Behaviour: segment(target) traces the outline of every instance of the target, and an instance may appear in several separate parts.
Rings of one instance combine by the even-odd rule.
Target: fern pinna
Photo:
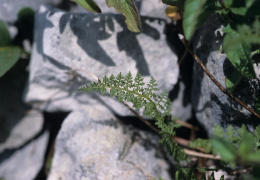
[[[159,128],[162,138],[160,142],[165,145],[170,152],[176,160],[182,160],[186,157],[183,151],[172,139],[172,137],[175,136],[175,128],[179,127],[179,126],[171,116],[170,112],[171,108],[171,103],[167,95],[167,91],[166,90],[160,94],[156,94],[159,90],[157,87],[158,85],[152,76],[149,82],[145,87],[144,79],[138,72],[134,79],[130,71],[124,76],[120,72],[115,78],[114,74],[109,77],[105,76],[102,80],[98,79],[97,82],[94,82],[88,85],[82,86],[79,90],[87,92],[100,91],[103,96],[108,90],[110,92],[110,96],[116,97],[119,102],[124,101],[132,103],[134,108],[137,109],[144,107],[144,115],[145,115],[155,120],[155,125]]]

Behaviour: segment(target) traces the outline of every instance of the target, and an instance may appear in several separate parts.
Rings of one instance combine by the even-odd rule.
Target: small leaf
[[[225,135],[224,134],[223,128],[218,125],[216,125],[213,130],[213,135],[217,137],[221,138]]]
[[[94,0],[71,0],[77,3],[87,10],[94,13],[101,13],[101,9],[99,7],[95,2]]]
[[[139,14],[134,2],[134,0],[106,0],[108,7],[114,7],[117,12],[119,12],[124,15],[126,19],[125,21],[129,30],[133,32],[140,32],[141,30],[141,22]]]
[[[11,40],[8,28],[5,22],[4,22],[0,20],[0,47],[3,46],[7,46],[11,44]]]
[[[226,140],[214,137],[213,136],[212,143],[213,149],[216,153],[220,155],[222,160],[227,162],[234,161],[236,156],[235,155],[235,148],[228,142]]]
[[[20,53],[20,49],[17,47],[0,47],[0,77],[4,75],[9,69],[11,69],[17,61],[19,59]]]
[[[209,180],[215,180],[214,173],[215,172],[212,172],[209,178]]]
[[[241,42],[239,42],[235,44],[231,43],[234,39],[239,39],[240,34],[233,30],[226,34],[225,39],[224,37],[223,47],[226,54],[229,60],[236,69],[244,76],[250,79],[253,78],[255,78],[255,73],[253,67],[251,56],[251,48],[249,44]]]
[[[253,135],[252,134],[247,132],[248,133],[244,133],[246,134],[242,137],[238,147],[238,155],[243,159],[249,155],[252,151],[254,148],[254,140],[255,140]]]
[[[243,137],[247,132],[246,126],[243,124],[240,129],[237,130],[238,133],[240,137]]]
[[[207,0],[186,0],[184,9],[183,22],[183,28],[185,37],[187,40],[191,38],[196,29],[198,24],[199,24],[199,16],[203,13],[204,9],[204,5],[206,4]]]

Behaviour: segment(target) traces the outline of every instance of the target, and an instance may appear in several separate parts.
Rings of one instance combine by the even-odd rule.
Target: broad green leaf
[[[224,0],[224,4],[227,9],[229,9],[233,2],[233,0]]]
[[[186,0],[184,8],[183,23],[183,28],[185,37],[187,40],[190,39],[193,34],[197,28],[198,28],[205,22],[209,15],[213,13],[215,9],[214,2],[215,1],[199,0]]]
[[[162,2],[168,5],[175,6],[180,7],[178,8],[184,9],[184,5],[185,1],[183,0],[162,0]]]
[[[260,151],[256,151],[258,152],[252,153],[247,154],[245,161],[247,161],[257,163],[259,164],[260,162]]]
[[[5,22],[4,22],[0,20],[0,47],[3,46],[7,46],[11,44],[11,40],[8,28]]]
[[[240,38],[240,34],[233,30],[234,31],[229,31],[226,35],[224,39],[223,45],[224,51],[226,54],[228,58],[235,68],[244,76],[250,79],[253,78],[255,78],[255,73],[253,67],[251,56],[251,48],[249,44],[247,43],[239,42],[234,44],[233,41],[235,41]]]
[[[77,3],[87,10],[94,13],[101,13],[101,9],[99,7],[95,2],[94,0],[71,0]]]
[[[244,3],[246,3],[246,7],[248,8],[252,6],[256,0],[248,0]]]
[[[198,18],[201,13],[203,9],[203,7],[207,0],[186,0],[184,9],[183,22],[183,28],[185,37],[187,40],[191,38],[196,29],[196,25],[198,24]]]
[[[225,78],[226,89],[227,88],[230,92],[234,92],[233,91],[237,85],[238,85],[242,78],[243,77],[240,72],[236,69],[234,69],[234,72],[229,76]]]
[[[258,0],[247,0],[246,3],[247,7],[247,11],[246,16],[252,16],[250,17],[259,16],[260,14],[259,8],[260,6],[260,1]]]
[[[245,7],[241,7],[237,8],[230,8],[231,12],[233,12],[235,14],[244,16],[246,14],[247,10],[247,8]]]
[[[226,162],[234,161],[236,156],[235,155],[235,148],[228,142],[226,140],[214,137],[212,139],[212,143],[213,149],[215,152],[215,153],[220,155],[222,160]]]
[[[135,32],[140,32],[141,30],[141,22],[139,14],[134,2],[134,0],[106,0],[107,6],[110,7],[114,7],[117,12],[119,12],[124,15],[126,19],[125,21],[129,30]]]
[[[17,61],[19,59],[20,53],[20,49],[17,47],[0,47],[0,77],[4,75]]]
[[[238,15],[245,16],[249,16],[253,17],[259,15],[260,15],[259,6],[260,8],[260,1],[258,0],[247,0],[243,2],[244,1],[241,1],[235,0],[233,3],[231,8],[230,9],[233,13]]]

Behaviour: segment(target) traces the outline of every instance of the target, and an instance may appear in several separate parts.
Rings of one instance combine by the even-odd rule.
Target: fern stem
[[[142,121],[149,127],[158,134],[159,134],[160,130],[154,126],[148,121],[146,120],[140,115],[124,101],[122,101],[123,105],[124,105],[136,116]]]
[[[117,86],[118,89],[131,93],[144,98],[146,99],[151,103],[152,103],[158,113],[158,110],[156,104],[148,97],[138,93],[137,92],[122,88],[118,87]]]

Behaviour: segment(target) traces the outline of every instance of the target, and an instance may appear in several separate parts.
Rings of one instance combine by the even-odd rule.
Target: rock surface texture
[[[213,128],[216,124],[226,128],[229,124],[239,128],[242,124],[246,123],[249,128],[253,127],[257,121],[254,118],[249,111],[248,111],[236,102],[223,93],[209,78],[198,65],[197,63],[194,64],[193,81],[193,88],[192,92],[193,104],[198,121],[203,125],[208,132],[209,135],[212,135]],[[221,31],[221,24],[215,16],[211,16],[206,23],[194,37],[194,50],[203,63],[220,84],[225,87],[225,77],[229,75],[233,72],[234,68],[227,58],[226,55],[221,52],[222,50],[223,33]],[[259,80],[243,80],[234,91],[233,94],[245,103],[254,108],[255,99],[260,90],[260,85]],[[259,70],[256,66],[256,74],[258,74]]]
[[[119,180],[123,179],[134,180],[142,180],[156,178],[160,175],[163,179],[167,180],[170,179],[168,170],[169,166],[163,158],[161,149],[158,143],[158,139],[147,132],[143,132],[136,130],[132,130],[128,127],[123,125],[113,116],[109,110],[100,108],[95,110],[83,109],[72,112],[65,120],[59,133],[56,140],[55,153],[52,163],[52,168],[48,180],[55,180],[59,179],[66,180],[74,179],[89,180],[99,180],[108,179]]]
[[[44,118],[43,117],[42,112],[35,110],[31,110],[26,104],[22,102],[22,94],[25,84],[27,76],[25,69],[27,65],[26,61],[24,60],[19,62],[6,74],[0,78],[0,128],[0,179],[3,178],[6,180],[23,179],[34,179],[44,162],[44,157],[49,135],[47,131],[43,131]]]
[[[92,73],[101,78],[105,75],[117,74],[121,72],[124,74],[131,71],[134,77],[138,71],[144,78],[147,83],[152,75],[157,81],[159,85],[159,89],[170,91],[177,81],[179,72],[176,56],[165,42],[165,36],[163,32],[165,23],[162,19],[145,17],[142,17],[143,28],[143,32],[138,34],[133,33],[126,29],[123,17],[118,15],[108,14],[95,15],[91,14],[78,14],[68,13],[49,7],[42,6],[36,16],[36,23],[35,36],[30,68],[30,76],[28,88],[25,99],[28,103],[33,104],[43,110],[52,112],[55,111],[69,111],[77,109],[81,106],[85,106],[89,108],[96,108],[97,105],[104,105],[109,107],[113,111],[121,115],[132,115],[127,109],[109,96],[102,96],[97,93],[84,93],[76,91],[79,87],[94,80]]]
[[[59,4],[62,0],[39,0],[35,1],[27,0],[11,0],[13,1],[7,0],[1,0],[0,9],[0,19],[8,22],[12,22],[16,20],[17,18],[17,14],[21,8],[28,7],[32,8],[32,9],[36,10],[38,9],[40,5],[44,4],[55,5]]]

